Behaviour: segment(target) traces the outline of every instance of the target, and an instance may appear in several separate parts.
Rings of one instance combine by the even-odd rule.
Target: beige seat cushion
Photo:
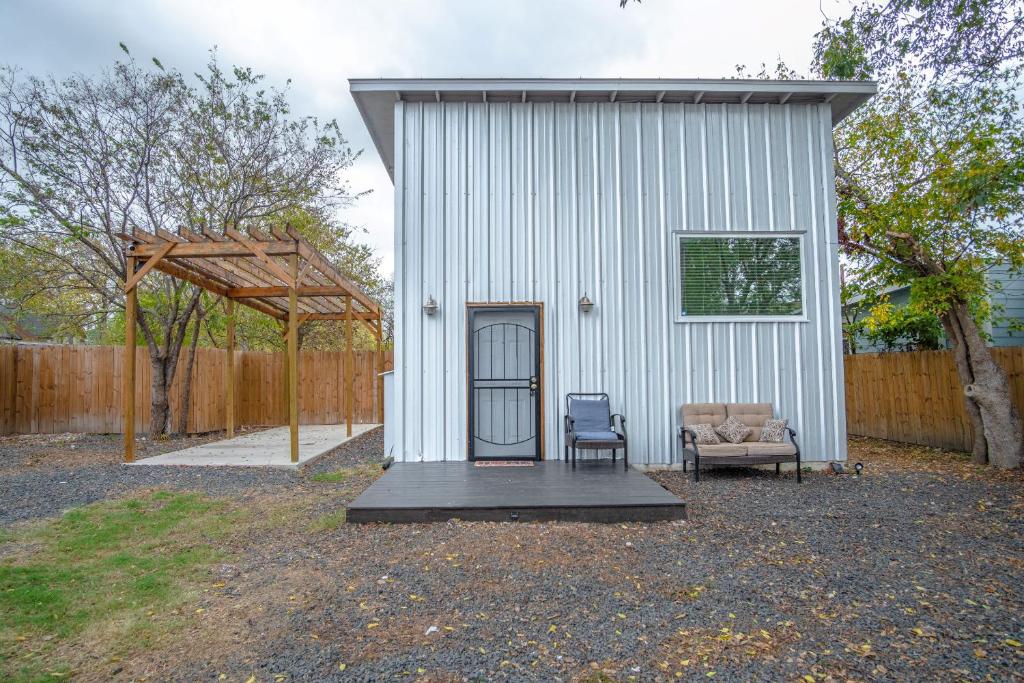
[[[763,455],[768,456],[788,456],[796,454],[796,447],[791,443],[759,442],[743,444],[749,455],[755,456],[759,456]],[[708,447],[701,447],[701,453]]]
[[[728,416],[726,412],[726,408],[724,404],[716,403],[697,403],[695,404],[685,404],[680,408],[681,422],[684,425],[706,423],[716,427],[723,423]]]
[[[700,456],[745,456],[748,452],[748,444],[736,444],[724,443],[716,445],[701,445],[698,447]]]
[[[765,421],[774,417],[774,411],[771,403],[738,403],[724,405],[728,417],[735,417],[746,426],[750,427],[751,433],[745,438],[744,442],[756,442],[760,440],[762,428]]]

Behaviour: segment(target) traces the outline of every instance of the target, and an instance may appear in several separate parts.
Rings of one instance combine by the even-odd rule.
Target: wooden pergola
[[[290,432],[291,462],[298,463],[298,326],[310,320],[345,321],[344,408],[348,436],[352,435],[354,404],[354,384],[353,329],[355,322],[366,326],[375,339],[379,363],[383,362],[381,313],[378,304],[342,274],[325,257],[290,226],[284,229],[272,228],[270,236],[254,229],[246,235],[230,228],[222,235],[207,231],[200,234],[182,228],[178,234],[159,229],[155,234],[137,230],[121,237],[126,240],[126,291],[124,389],[125,462],[134,461],[135,365],[137,285],[153,269],[191,283],[225,298],[228,317],[227,338],[227,369],[225,385],[226,426],[228,438],[234,435],[234,401],[235,301],[280,320],[287,340],[286,378]],[[378,374],[376,387],[379,421],[383,423],[383,383]]]

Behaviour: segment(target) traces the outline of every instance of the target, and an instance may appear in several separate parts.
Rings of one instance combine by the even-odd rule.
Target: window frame
[[[807,311],[808,302],[807,297],[806,231],[794,230],[785,231],[709,230],[677,230],[672,233],[673,261],[674,271],[672,278],[674,314],[674,323],[743,322],[770,322],[803,323],[809,322]],[[767,315],[763,314],[747,315],[682,315],[682,256],[681,251],[682,241],[686,239],[714,238],[723,239],[732,238],[763,239],[797,238],[798,242],[800,270],[801,313],[789,315]]]

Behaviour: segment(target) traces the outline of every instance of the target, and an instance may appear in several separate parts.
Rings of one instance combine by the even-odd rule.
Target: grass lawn
[[[34,525],[5,535],[2,547],[6,556],[0,567],[0,667],[7,681],[55,680],[73,673],[65,645],[83,637],[102,639],[111,662],[128,651],[147,646],[157,635],[182,627],[180,613],[174,610],[197,588],[208,567],[225,556],[216,544],[231,527],[243,518],[243,513],[201,495],[160,491],[129,499],[94,504],[71,511],[58,520]]]

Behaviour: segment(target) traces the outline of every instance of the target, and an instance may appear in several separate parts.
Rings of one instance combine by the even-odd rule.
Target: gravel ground
[[[245,559],[223,595],[210,595],[201,603],[207,613],[248,616],[243,624],[213,620],[203,633],[220,632],[225,642],[195,657],[185,670],[173,650],[155,671],[187,679],[270,680],[535,680],[539,681],[758,680],[1021,680],[1024,667],[1024,610],[1021,476],[974,468],[962,456],[859,439],[851,443],[851,458],[867,463],[865,476],[808,474],[799,486],[792,475],[728,470],[710,474],[698,486],[680,473],[658,473],[654,478],[692,504],[690,522],[622,525],[470,523],[351,526],[316,535],[283,531]]]
[[[57,515],[70,508],[109,498],[121,496],[133,490],[161,488],[195,490],[218,496],[233,496],[242,500],[272,490],[303,484],[309,474],[380,459],[383,451],[383,429],[377,429],[357,441],[348,442],[321,457],[299,472],[271,468],[189,467],[167,466],[130,467],[119,464],[123,453],[120,435],[83,435],[75,434],[2,437],[0,444],[0,525],[36,518]],[[141,458],[194,446],[224,438],[223,432],[196,437],[178,438],[157,441],[139,440],[137,457]]]
[[[690,522],[621,525],[477,523],[315,526],[318,517],[339,510],[373,480],[366,470],[341,483],[322,483],[294,473],[293,486],[247,490],[254,504],[266,509],[282,498],[306,507],[284,524],[244,531],[225,545],[231,562],[217,567],[207,587],[179,613],[184,626],[160,644],[91,673],[98,680],[114,673],[125,679],[258,681],[379,680],[653,681],[662,680],[1022,680],[1024,628],[1022,475],[977,468],[960,455],[869,440],[852,440],[851,459],[866,463],[865,476],[810,473],[799,486],[792,475],[730,470],[709,473],[699,485],[677,471],[651,475],[690,504]],[[350,443],[315,466],[323,472],[376,459],[382,450],[380,430]],[[237,469],[229,488],[218,472],[201,483],[218,494],[244,489]]]

